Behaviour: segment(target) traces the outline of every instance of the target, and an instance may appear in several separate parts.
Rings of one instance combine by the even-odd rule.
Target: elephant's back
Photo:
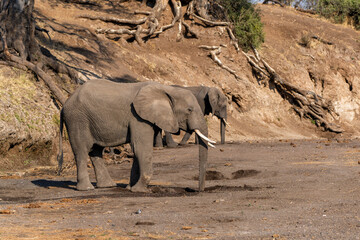
[[[70,106],[74,104],[78,106],[89,105],[95,106],[96,105],[103,105],[107,106],[112,105],[119,105],[120,101],[123,105],[127,102],[130,104],[137,93],[141,87],[148,83],[120,83],[114,82],[107,80],[92,80],[79,87],[68,100]]]

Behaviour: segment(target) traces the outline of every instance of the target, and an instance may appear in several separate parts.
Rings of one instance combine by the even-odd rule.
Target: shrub
[[[263,23],[261,23],[261,19],[259,10],[255,9],[252,3],[247,0],[219,0],[220,4],[225,8],[227,15],[228,20],[232,22],[233,26],[234,35],[238,38],[239,44],[244,51],[248,51],[251,47],[258,48],[264,41]]]
[[[318,13],[323,16],[327,18],[331,19],[336,23],[342,23],[347,22],[352,25],[358,30],[360,29],[360,1],[358,0],[319,0],[319,2],[317,8]]]

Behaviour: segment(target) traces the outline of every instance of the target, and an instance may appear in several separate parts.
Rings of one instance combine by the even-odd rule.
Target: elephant
[[[227,124],[228,126],[227,119],[227,98],[224,93],[217,88],[213,87],[202,86],[184,87],[177,85],[171,85],[178,88],[190,90],[196,98],[204,115],[208,115],[211,113],[220,119],[220,128],[221,144],[225,144],[225,128]],[[174,142],[174,141],[170,133],[165,131],[165,139],[167,147],[176,147],[178,144]],[[162,147],[161,131],[156,137],[155,143],[155,147]],[[185,145],[191,135],[188,131],[184,136],[179,144],[181,145]]]
[[[207,138],[208,130],[200,107],[193,94],[187,90],[164,85],[154,82],[118,83],[107,80],[91,80],[78,87],[72,95],[68,98],[60,112],[60,132],[58,160],[60,174],[63,160],[62,139],[64,124],[67,130],[70,143],[76,163],[77,171],[77,190],[90,190],[95,188],[90,181],[87,166],[88,155],[94,167],[96,179],[96,187],[100,188],[117,186],[111,178],[104,164],[102,157],[104,147],[113,147],[127,143],[131,145],[134,155],[128,188],[134,192],[146,192],[153,172],[152,165],[152,159],[154,136],[161,129],[173,133],[183,130],[189,132],[195,131],[200,137],[199,154],[199,191],[203,191],[205,186],[205,177],[208,152],[208,146],[216,142]]]

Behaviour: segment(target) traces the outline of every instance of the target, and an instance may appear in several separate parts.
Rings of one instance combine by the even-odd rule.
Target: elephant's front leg
[[[94,167],[97,183],[96,187],[101,188],[112,187],[116,186],[116,184],[111,178],[106,167],[102,158],[103,152],[103,147],[97,146],[99,145],[94,145],[89,155],[91,159],[92,163]]]
[[[155,141],[154,147],[162,148],[163,147],[162,136],[162,130],[158,128],[158,129],[155,130],[154,143]]]
[[[191,136],[191,133],[186,132],[181,141],[179,144],[182,145],[186,145],[187,143],[187,142]]]
[[[172,148],[177,147],[178,144],[173,140],[171,133],[165,131],[165,138],[167,147],[168,147]]]
[[[132,149],[134,153],[133,165],[132,166],[130,180],[130,190],[133,192],[148,192],[147,187],[150,182],[153,172],[152,164],[153,144],[153,140],[154,132],[151,126],[145,123],[141,123],[147,125],[138,127],[140,128],[135,128],[135,130],[131,130],[131,141]]]

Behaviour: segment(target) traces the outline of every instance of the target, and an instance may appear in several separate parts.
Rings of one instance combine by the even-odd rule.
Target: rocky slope
[[[37,0],[35,6],[36,24],[49,32],[37,32],[38,42],[61,61],[77,69],[85,81],[97,78],[104,78],[126,82],[151,80],[167,84],[176,84],[188,86],[199,85],[215,86],[222,89],[229,98],[229,122],[231,126],[227,131],[227,141],[234,141],[269,139],[293,139],[327,137],[345,138],[358,136],[360,128],[358,122],[359,107],[360,33],[347,26],[332,24],[322,19],[286,8],[268,5],[259,5],[265,29],[266,41],[259,51],[262,57],[285,79],[295,85],[314,92],[331,101],[338,116],[329,117],[346,131],[341,134],[325,133],[310,120],[305,118],[301,119],[293,109],[291,104],[279,94],[273,86],[255,77],[245,57],[234,49],[231,44],[225,29],[221,27],[205,28],[201,24],[193,23],[192,27],[199,35],[198,39],[186,38],[176,42],[177,28],[167,30],[157,38],[150,39],[141,46],[123,37],[115,36],[106,36],[94,33],[97,28],[115,28],[115,24],[78,17],[83,14],[96,15],[108,15],[123,18],[130,17],[134,8],[149,8],[134,1],[127,2],[111,1],[100,2],[96,5],[72,4],[57,0]],[[20,161],[18,155],[27,153],[29,149],[34,149],[31,154],[40,155],[45,159],[54,156],[56,147],[53,141],[57,133],[58,116],[58,107],[51,98],[49,92],[40,81],[36,81],[32,76],[19,70],[2,67],[0,73],[3,85],[1,97],[1,123],[2,158],[0,162],[0,169],[8,168],[14,160],[19,167],[42,163],[36,160],[27,160],[28,156],[23,154]],[[238,78],[218,66],[209,56],[209,51],[199,48],[200,45],[218,46],[225,44],[219,58],[227,66],[236,71]],[[208,117],[210,137],[219,140],[219,123],[216,118]],[[65,92],[71,93],[75,86],[59,82]],[[161,21],[171,22],[172,14],[169,8]]]

